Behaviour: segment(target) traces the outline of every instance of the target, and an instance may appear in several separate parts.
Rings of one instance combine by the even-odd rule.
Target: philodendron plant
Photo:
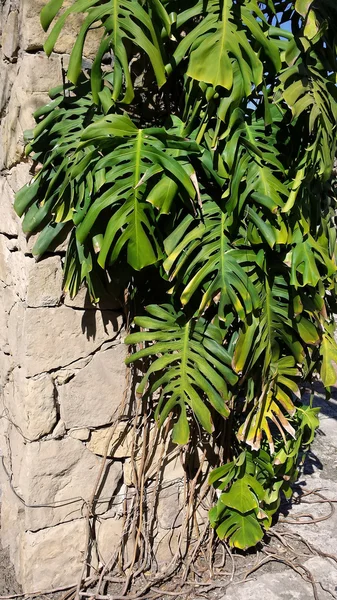
[[[171,415],[173,443],[185,445],[194,431],[221,439],[223,462],[211,473],[210,482],[217,490],[218,502],[210,512],[210,521],[219,536],[240,549],[255,545],[269,526],[283,493],[288,497],[304,450],[311,442],[318,423],[317,408],[301,401],[301,385],[320,376],[327,390],[336,382],[337,349],[333,338],[336,295],[336,237],[333,169],[336,143],[337,96],[336,83],[337,3],[333,0],[75,0],[63,10],[63,0],[49,0],[41,12],[42,27],[50,32],[44,47],[49,56],[69,16],[82,12],[83,18],[70,58],[66,84],[50,92],[51,102],[35,113],[36,128],[28,133],[26,152],[38,167],[30,183],[17,193],[15,207],[26,233],[40,233],[32,253],[40,257],[61,233],[70,233],[64,271],[64,289],[74,296],[84,281],[95,302],[109,279],[117,277],[133,296],[134,323],[126,341],[133,349],[127,362],[144,366],[138,394],[154,395],[155,419],[161,427]],[[85,37],[93,27],[103,34],[90,70],[82,70]]]

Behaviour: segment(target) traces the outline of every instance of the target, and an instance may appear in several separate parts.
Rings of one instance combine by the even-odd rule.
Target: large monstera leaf
[[[152,363],[136,392],[142,394],[146,391],[151,394],[159,389],[161,393],[157,404],[156,415],[159,425],[163,424],[170,412],[179,407],[180,414],[173,431],[173,441],[183,445],[188,442],[190,430],[189,421],[193,415],[207,432],[211,433],[213,429],[211,413],[208,406],[213,407],[218,414],[225,418],[229,415],[228,403],[228,384],[233,385],[238,380],[231,368],[231,357],[222,345],[222,333],[216,326],[208,323],[202,319],[187,320],[183,312],[178,313],[169,305],[158,306],[152,305],[146,308],[151,317],[137,317],[134,323],[146,331],[130,334],[126,339],[127,344],[151,342],[147,347],[132,354],[127,363],[152,357]],[[151,382],[147,391],[148,383],[156,374],[158,378]]]
[[[164,129],[139,129],[126,114],[116,114],[104,117],[97,116],[95,122],[88,127],[84,127],[89,105],[78,99],[72,112],[61,106],[51,106],[49,112],[35,130],[35,149],[40,151],[39,131],[44,144],[44,133],[48,123],[56,122],[51,131],[50,149],[45,167],[38,174],[33,182],[18,194],[15,205],[18,214],[26,213],[23,223],[24,231],[32,233],[48,218],[61,225],[57,228],[48,226],[43,235],[46,241],[58,233],[62,224],[73,222],[76,227],[77,252],[80,264],[87,264],[85,244],[97,254],[100,267],[116,262],[125,247],[128,264],[136,270],[155,263],[161,256],[161,251],[155,231],[156,210],[161,208],[163,213],[180,189],[189,198],[193,199],[196,193],[191,177],[193,170],[187,168],[189,164],[186,155],[198,150],[197,146],[180,138],[175,132],[171,135]],[[47,246],[40,241],[34,252],[41,255]],[[55,164],[52,170],[48,169],[49,164]],[[170,149],[164,144],[169,141]]]
[[[289,66],[280,76],[281,85],[278,92],[282,94],[282,98],[291,109],[293,118],[297,119],[303,112],[308,120],[306,127],[308,131],[310,142],[307,162],[312,162],[312,167],[318,170],[319,175],[326,179],[330,177],[336,149],[335,125],[337,117],[337,94],[334,81],[320,72],[318,64],[307,68],[300,59],[294,66]],[[294,203],[287,203],[288,211]]]
[[[251,250],[241,251],[231,247],[227,236],[228,218],[215,203],[210,200],[203,205],[203,222],[198,225],[186,234],[186,230],[193,221],[189,216],[165,242],[165,247],[168,257],[164,263],[165,268],[173,281],[179,276],[185,286],[181,295],[181,304],[186,305],[195,294],[202,292],[199,310],[200,315],[210,306],[216,296],[219,306],[219,317],[225,321],[225,308],[231,306],[242,320],[258,306],[259,300],[252,281],[253,273],[247,274],[256,267],[257,258],[255,253]]]
[[[211,0],[207,2],[197,2],[193,10],[194,14],[198,13],[204,17],[196,26],[180,43],[173,56],[173,60],[177,65],[186,55],[190,56],[187,72],[188,76],[195,80],[209,84],[215,88],[219,85],[229,91],[233,87],[236,64],[239,66],[244,92],[246,96],[250,93],[253,85],[257,86],[262,83],[263,66],[257,52],[252,48],[250,40],[252,36],[260,51],[262,47],[277,69],[280,65],[279,52],[276,43],[265,35],[263,28],[265,18],[256,1],[251,1],[248,6],[240,8],[240,19],[235,18],[237,8],[233,0],[226,0],[222,2]]]
[[[97,26],[103,29],[103,37],[94,62],[91,74],[93,95],[94,101],[98,103],[100,94],[103,89],[104,82],[101,71],[101,65],[103,57],[111,49],[113,53],[114,67],[112,75],[112,98],[116,101],[121,99],[123,103],[130,103],[134,96],[133,84],[129,66],[129,59],[126,47],[126,42],[134,44],[148,57],[153,68],[158,85],[162,86],[166,80],[164,65],[162,58],[157,34],[150,15],[143,8],[137,0],[76,0],[58,18],[45,44],[44,48],[48,55],[52,52],[64,25],[69,15],[81,13],[86,15],[71,53],[67,75],[69,80],[76,84],[82,69],[82,59],[85,41],[90,29]],[[63,0],[50,0],[41,13],[41,21],[43,28],[47,30],[64,3]],[[168,16],[161,2],[157,0],[152,2],[153,8],[165,22],[167,28],[170,24]],[[123,76],[125,85],[125,92],[121,98],[123,89]]]
[[[164,174],[164,187],[168,188],[170,183],[174,184],[173,192],[177,192],[178,186],[182,187],[187,195],[193,199],[196,192],[188,172],[172,154],[176,139],[171,140],[172,149],[165,148],[165,139],[169,137],[165,129],[138,129],[127,115],[112,115],[104,117],[88,127],[82,134],[83,145],[95,146],[95,156],[102,156],[92,169],[92,177],[99,179],[103,194],[98,188],[96,196],[77,230],[77,238],[81,244],[93,230],[98,219],[102,216],[103,220],[108,208],[112,214],[107,223],[100,246],[98,262],[102,267],[117,260],[123,248],[127,246],[127,261],[136,271],[156,262],[160,253],[156,235],[153,202],[153,196],[159,189],[148,188],[153,176]],[[184,146],[184,140],[177,140],[180,157]],[[186,143],[188,150],[194,149],[192,144]],[[77,164],[81,165],[81,157]]]
[[[261,379],[252,386],[252,390],[247,396],[248,414],[238,433],[239,439],[246,442],[255,450],[260,448],[263,435],[267,438],[271,451],[274,452],[274,442],[270,427],[272,421],[283,437],[287,434],[294,436],[295,432],[289,418],[294,416],[296,409],[294,402],[300,397],[298,382],[300,372],[297,365],[304,362],[306,353],[310,352],[320,342],[320,327],[311,321],[308,313],[294,316],[287,282],[284,277],[278,276],[273,283],[267,281],[263,289],[262,304],[259,318],[254,316],[250,324],[245,324],[240,332],[233,357],[232,366],[237,373],[244,373],[246,378],[250,369],[256,369],[257,364],[261,364]]]
[[[87,80],[81,80],[75,92],[74,86],[68,86],[65,91],[60,87],[50,92],[51,102],[34,113],[37,124],[34,130],[25,134],[29,141],[26,147],[26,154],[31,153],[35,164],[42,164],[42,168],[38,170],[29,184],[25,185],[16,195],[14,207],[19,216],[24,215],[23,226],[24,233],[31,234],[42,230],[32,251],[35,256],[42,255],[59,235],[72,218],[72,211],[80,214],[90,197],[89,191],[92,185],[92,176],[85,173],[80,185],[67,171],[81,138],[88,116],[95,114],[89,86]],[[86,155],[90,160],[90,151]]]

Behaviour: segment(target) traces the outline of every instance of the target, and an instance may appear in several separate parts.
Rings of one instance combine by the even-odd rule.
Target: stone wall
[[[23,132],[33,126],[32,112],[48,101],[47,91],[62,82],[62,63],[67,61],[67,51],[72,33],[70,25],[49,60],[42,51],[44,35],[39,24],[39,13],[44,0],[1,3],[2,42],[0,96],[1,123],[0,154],[0,323],[1,449],[4,464],[1,468],[2,504],[1,540],[3,545],[8,545],[18,579],[25,590],[42,589],[70,583],[77,578],[84,547],[84,502],[90,497],[95,479],[103,458],[89,448],[91,431],[110,422],[123,397],[125,384],[125,348],[122,342],[122,317],[118,311],[96,309],[87,304],[84,290],[74,302],[62,295],[62,264],[64,253],[62,247],[38,263],[31,256],[32,240],[26,240],[21,231],[21,225],[13,210],[14,193],[30,178],[30,163],[23,159],[24,140]],[[120,522],[111,508],[110,498],[121,488],[123,476],[123,459],[110,462],[99,502],[100,523],[98,533],[99,551],[103,558],[112,542],[111,534],[118,535]]]
[[[1,540],[3,546],[8,546],[17,577],[26,592],[77,583],[85,550],[85,510],[102,462],[113,418],[125,395],[126,373],[124,362],[126,351],[123,341],[123,319],[117,303],[110,297],[104,298],[100,309],[89,304],[84,289],[73,301],[62,294],[62,264],[65,252],[62,245],[37,263],[30,252],[34,241],[23,236],[20,222],[13,210],[14,193],[30,179],[30,163],[24,156],[24,131],[33,127],[32,112],[48,101],[48,90],[62,83],[62,69],[67,63],[78,20],[69,20],[50,59],[44,55],[42,47],[45,36],[39,24],[39,13],[46,0],[0,0],[1,47],[0,88],[0,446],[1,453],[0,478],[2,491]],[[122,532],[121,508],[127,489],[134,485],[130,456],[131,439],[127,435],[112,458],[107,459],[105,474],[96,504],[95,543],[90,563],[95,567],[108,559]],[[184,472],[174,452],[166,466],[162,499],[158,505],[159,539],[165,539],[169,530],[179,524],[178,513],[180,488]],[[93,32],[86,45],[86,64],[90,63],[97,40],[97,32]],[[165,544],[158,551],[158,557],[166,557]]]
[[[47,91],[62,82],[62,65],[67,63],[69,48],[73,40],[77,20],[69,22],[49,60],[41,50],[45,35],[39,25],[39,12],[46,0],[1,0],[0,138],[0,430],[2,506],[1,543],[9,548],[18,579],[25,592],[76,583],[83,558],[85,539],[85,509],[101,464],[110,423],[123,398],[126,378],[122,317],[113,298],[106,298],[103,308],[95,308],[88,303],[84,289],[74,301],[62,294],[62,263],[65,251],[62,246],[37,263],[31,255],[32,241],[22,234],[20,221],[13,211],[14,193],[30,179],[30,163],[24,156],[24,131],[34,125],[32,112],[48,101]],[[121,507],[127,485],[132,486],[132,470],[130,466],[130,445],[126,439],[113,459],[108,458],[105,477],[96,506],[96,555],[90,558],[94,567],[108,559],[121,532]],[[86,56],[90,59],[97,40],[94,31],[86,47]],[[165,513],[162,517],[163,531],[168,525]],[[171,469],[171,479],[178,474]]]

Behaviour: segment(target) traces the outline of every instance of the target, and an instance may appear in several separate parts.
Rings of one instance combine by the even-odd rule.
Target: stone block
[[[18,69],[18,63],[10,64],[7,60],[6,63],[3,59],[4,57],[0,44],[0,58],[1,62],[0,77],[0,114],[2,115],[2,119],[6,114],[8,109],[12,86],[13,86],[17,73]],[[0,20],[1,23],[1,17]]]
[[[126,423],[119,423],[113,433],[112,437],[109,443],[108,456],[112,456],[115,458],[125,458],[131,456],[133,434],[129,427],[126,431]],[[87,444],[87,448],[94,453],[101,456],[104,456],[109,438],[114,425],[109,427],[104,427],[92,432],[89,443]]]
[[[56,440],[62,439],[66,434],[66,429],[64,421],[61,418],[57,423],[57,424],[52,434],[52,438]]]
[[[36,109],[49,101],[48,92],[50,88],[54,87],[62,82],[61,60],[59,56],[54,56],[49,59],[43,54],[23,54],[19,61],[17,75],[11,88],[10,100],[8,106],[8,110],[2,121],[0,133],[2,141],[1,147],[0,168],[10,169],[23,158],[24,144],[23,134],[25,130],[34,127],[34,120],[32,114]]]
[[[14,193],[20,190],[25,184],[29,182],[32,176],[30,172],[31,168],[31,164],[28,160],[20,163],[11,169],[7,175],[7,179],[10,186]]]
[[[25,530],[35,531],[79,518],[85,514],[86,504],[89,500],[103,460],[90,453],[81,441],[68,437],[58,440],[47,440],[25,444],[23,449],[19,442],[13,435],[12,449],[15,465],[13,483],[18,492],[24,499],[26,504],[25,519]],[[107,461],[106,471],[95,507],[95,513],[100,514],[104,513],[109,509],[122,477],[122,467],[120,462]]]
[[[40,12],[45,4],[45,0],[21,0],[21,22],[20,41],[22,49],[30,51],[43,49],[42,48],[48,34],[52,28],[46,33],[42,29],[39,18]],[[84,19],[84,15],[70,15],[68,18],[55,46],[55,52],[60,54],[69,53],[73,46],[80,27]],[[87,38],[84,49],[84,56],[88,58],[94,58],[102,35],[102,31],[96,29],[89,32]],[[65,9],[72,4],[72,0],[65,0],[63,7]]]
[[[70,436],[71,437],[82,441],[86,441],[89,439],[90,435],[90,430],[87,428],[79,428],[77,429],[72,429],[68,432]]]
[[[122,306],[115,294],[106,292],[102,294],[98,305],[93,305],[86,287],[82,286],[79,291],[77,295],[72,299],[67,293],[64,299],[64,304],[72,308],[76,308],[92,310],[98,309],[101,310],[121,310]]]
[[[18,303],[12,310],[9,317],[9,339],[15,360],[25,369],[25,375],[29,377],[66,366],[97,351],[105,342],[119,337],[119,331],[122,325],[122,317],[115,313],[107,311],[103,314],[98,311],[76,311],[64,306],[57,307],[29,308],[24,310]],[[93,405],[92,395],[95,391],[91,381],[87,382],[90,386],[90,390],[86,389],[86,396]],[[80,392],[76,391],[77,400],[82,411],[84,402],[79,396]],[[115,377],[121,368],[119,364],[113,372]],[[78,424],[67,424],[67,428],[78,426]],[[95,408],[99,412],[100,401]],[[84,426],[91,424],[84,422]]]
[[[154,425],[151,431],[148,446],[151,450],[151,456],[148,457],[146,475],[147,480],[155,479],[159,466],[162,474],[162,481],[166,483],[175,482],[179,483],[183,481],[185,476],[185,472],[179,456],[179,448],[168,439],[167,440],[163,451],[160,435],[157,425]],[[135,486],[135,480],[131,462],[127,459],[124,465],[124,473],[125,483],[129,486]],[[142,460],[142,440],[137,439],[135,450],[135,460],[136,470],[140,467]],[[129,445],[132,443],[130,439]],[[131,439],[131,434],[128,435]]]
[[[44,259],[36,263],[30,268],[27,286],[27,295],[26,300],[27,306],[36,308],[45,306],[54,307],[60,304],[62,293],[62,281],[63,279],[61,257],[57,256],[53,256]]]
[[[21,553],[21,584],[25,593],[34,590],[46,590],[60,586],[76,584],[80,575],[83,557],[85,541],[85,530],[86,524],[84,519],[78,519],[71,522],[59,524],[55,527],[47,528],[36,532],[26,531],[23,535]]]
[[[18,236],[19,229],[21,226],[20,221],[14,211],[13,205],[14,201],[14,193],[9,184],[6,177],[0,175],[0,196],[1,210],[0,229],[0,233],[9,236]]]
[[[175,484],[164,488],[160,491],[157,511],[158,523],[159,527],[164,530],[169,530],[174,529],[182,525],[183,519],[183,515],[182,504],[179,486]]]
[[[124,396],[126,368],[124,361],[126,354],[126,347],[120,343],[102,352],[96,353],[88,365],[82,369],[69,381],[58,388],[61,415],[65,422],[67,429],[82,427],[97,427],[110,423]],[[78,316],[79,311],[63,308]],[[107,313],[98,313],[100,320]],[[87,311],[94,315],[96,311]],[[88,340],[85,345],[88,347]]]
[[[96,548],[98,554],[97,559],[98,565],[102,565],[106,564],[114,553],[117,547],[123,532],[123,520],[112,518],[106,519],[102,518],[97,521],[96,530],[97,547]]]
[[[0,233],[0,281],[10,288],[12,292],[18,296],[21,300],[25,300],[26,296],[27,280],[27,275],[30,268],[34,263],[34,260],[30,257],[26,256],[17,250],[17,241],[9,239]]]
[[[55,400],[55,389],[53,381],[49,374],[35,379],[26,379],[21,369],[15,368],[11,374],[5,392],[5,402],[12,420],[22,433],[25,438],[29,440],[36,440],[45,435],[47,435],[51,432],[57,421],[57,414]]]
[[[57,55],[53,55],[49,58],[43,53],[38,53],[34,54],[23,54],[19,70],[18,76],[15,82],[16,90],[19,100],[21,92],[34,93],[47,93],[52,88],[62,83],[62,78],[61,57]]]
[[[14,10],[9,12],[8,16],[6,20],[2,36],[2,45],[3,53],[5,57],[11,60],[16,56],[19,44],[18,19],[18,11]]]
[[[24,522],[24,506],[12,490],[8,481],[4,479],[1,483],[2,490],[1,511],[1,546],[9,549],[9,553],[11,562],[14,566],[17,579],[21,583],[22,573],[22,566],[21,562],[23,541],[25,533]]]

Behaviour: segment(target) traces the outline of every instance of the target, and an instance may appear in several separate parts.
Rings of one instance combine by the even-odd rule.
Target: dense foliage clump
[[[63,0],[50,0],[41,11],[43,29],[52,27],[44,49],[51,53],[67,17],[78,12],[85,16],[71,54],[66,85],[50,92],[51,102],[36,113],[37,128],[29,135],[27,151],[39,167],[30,184],[17,193],[16,208],[26,233],[41,231],[33,251],[39,257],[60,234],[70,232],[64,275],[64,287],[73,297],[84,280],[95,302],[110,280],[118,279],[133,299],[134,327],[126,342],[135,348],[127,362],[139,361],[145,374],[137,392],[155,397],[155,417],[160,426],[173,414],[173,441],[184,446],[196,431],[203,438],[213,436],[220,445],[222,462],[211,474],[210,482],[218,491],[218,500],[209,517],[218,535],[240,549],[255,545],[270,525],[282,492],[288,496],[302,455],[318,424],[317,409],[301,401],[301,385],[319,375],[327,389],[335,383],[336,346],[333,337],[333,314],[336,310],[336,233],[333,171],[336,143],[337,96],[336,83],[337,4],[329,0],[76,0],[62,13]],[[89,29],[101,28],[102,39],[90,72],[82,70],[83,47]]]

